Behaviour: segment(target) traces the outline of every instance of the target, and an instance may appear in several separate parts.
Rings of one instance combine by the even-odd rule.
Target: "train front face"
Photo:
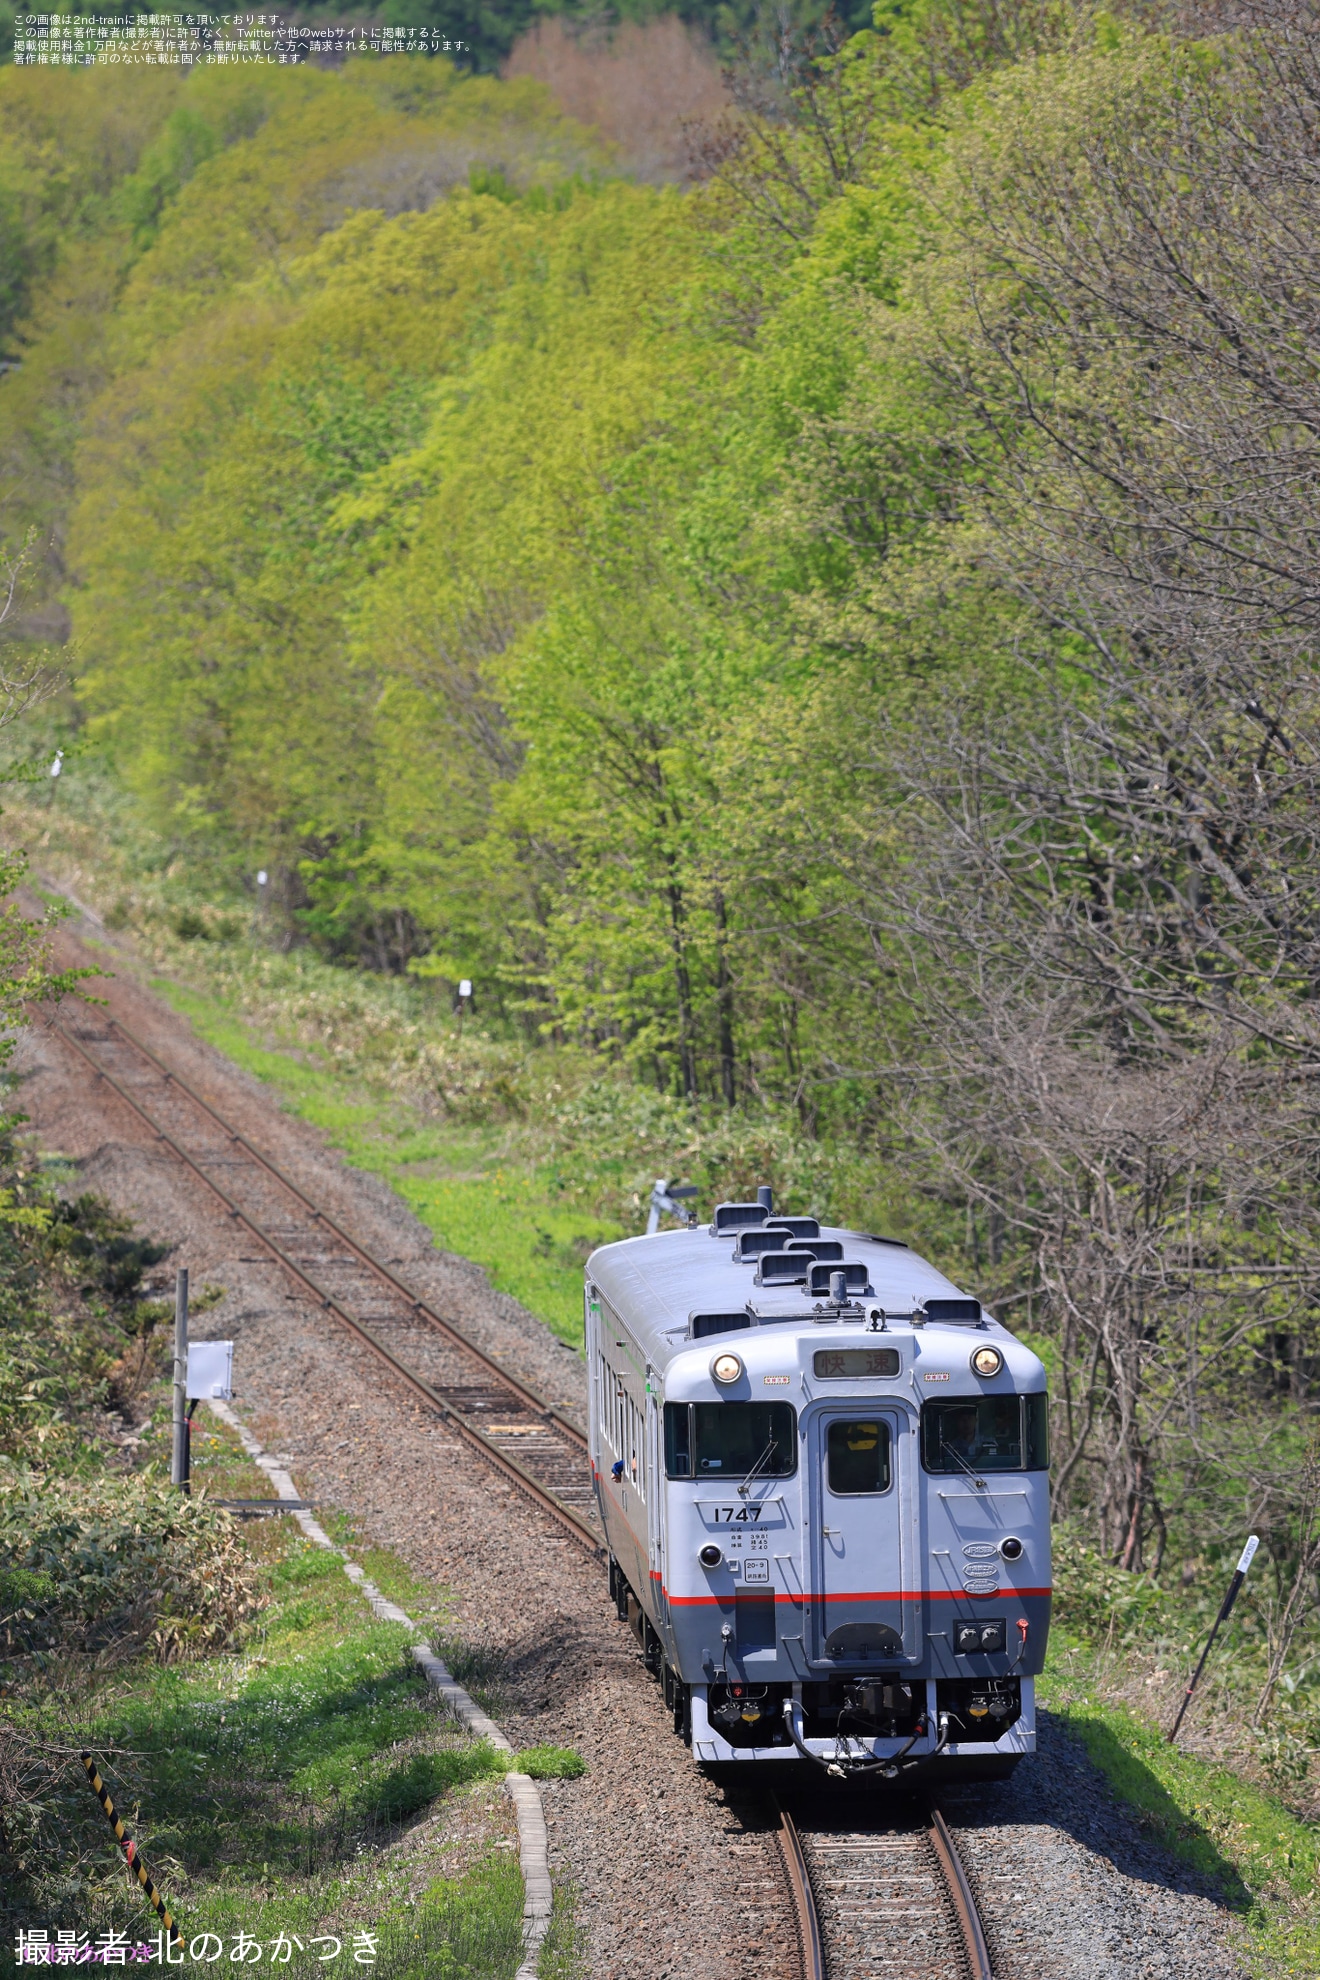
[[[1044,1663],[1050,1603],[1045,1374],[1039,1359],[1000,1327],[913,1326],[899,1321],[879,1333],[860,1325],[759,1326],[682,1350],[666,1369],[664,1388],[664,1514],[660,1572],[652,1581],[675,1668],[691,1687],[693,1756],[707,1762],[814,1759],[853,1771],[965,1770],[967,1761],[1000,1772],[1035,1745],[1033,1679]]]

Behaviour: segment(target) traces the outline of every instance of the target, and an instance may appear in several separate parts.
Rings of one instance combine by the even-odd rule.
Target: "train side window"
[[[684,1478],[691,1476],[690,1423],[690,1405],[667,1403],[664,1409],[664,1415],[667,1475],[672,1478]]]
[[[610,1417],[607,1369],[603,1358],[597,1357],[596,1368],[598,1418],[602,1443],[612,1449],[612,1427]]]
[[[644,1418],[630,1397],[627,1400],[629,1444],[629,1472],[632,1483],[640,1498],[645,1500],[647,1495],[647,1483]]]
[[[614,1369],[602,1358],[598,1364],[600,1377],[600,1416],[602,1439],[615,1455],[627,1459],[630,1455],[627,1443],[627,1412],[632,1407],[622,1379]]]
[[[940,1473],[1012,1471],[1046,1469],[1048,1458],[1046,1435],[1047,1402],[1045,1396],[998,1395],[925,1403],[921,1414],[922,1460],[926,1471]]]
[[[884,1419],[830,1421],[827,1433],[827,1479],[830,1492],[836,1495],[872,1494],[887,1491],[891,1483],[890,1430]]]
[[[1026,1428],[1026,1468],[1030,1470],[1048,1470],[1050,1461],[1048,1397],[1043,1391],[1023,1397]]]
[[[623,1461],[623,1474],[644,1500],[647,1496],[648,1473],[645,1418],[628,1392],[623,1379],[602,1357],[598,1362],[601,1440],[603,1446]]]

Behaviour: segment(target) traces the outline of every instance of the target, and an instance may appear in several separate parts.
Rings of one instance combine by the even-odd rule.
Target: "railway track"
[[[99,1013],[95,1022],[46,1020],[47,1026],[119,1099],[153,1139],[194,1175],[295,1286],[364,1344],[467,1443],[546,1511],[583,1547],[603,1555],[585,1438],[574,1422],[490,1356],[330,1216],[199,1093],[118,1020]],[[854,1795],[799,1792],[790,1807],[776,1802],[779,1844],[793,1901],[804,1980],[993,1980],[984,1935],[954,1841],[936,1809],[914,1817],[909,1804],[860,1803]]]
[[[100,1013],[95,1021],[46,1019],[47,1027],[105,1083],[152,1135],[220,1201],[229,1217],[278,1263],[294,1285],[362,1342],[472,1447],[594,1554],[604,1553],[604,1538],[596,1514],[586,1439],[578,1425],[489,1355],[339,1224],[120,1021]]]
[[[804,1980],[993,1980],[986,1938],[954,1839],[938,1810],[930,1807],[916,1815],[902,1802],[889,1812],[873,1800],[864,1813],[855,1798],[845,1795],[794,1798],[793,1808],[778,1802],[778,1836],[796,1916]]]

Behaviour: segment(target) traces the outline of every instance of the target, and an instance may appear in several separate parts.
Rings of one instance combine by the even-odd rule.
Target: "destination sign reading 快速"
[[[896,1348],[817,1350],[812,1358],[815,1376],[822,1378],[893,1377],[900,1373],[900,1355]]]

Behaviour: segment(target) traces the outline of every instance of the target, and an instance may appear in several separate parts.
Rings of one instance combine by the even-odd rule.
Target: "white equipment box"
[[[233,1341],[190,1342],[188,1346],[186,1392],[188,1399],[231,1399],[232,1393]]]

